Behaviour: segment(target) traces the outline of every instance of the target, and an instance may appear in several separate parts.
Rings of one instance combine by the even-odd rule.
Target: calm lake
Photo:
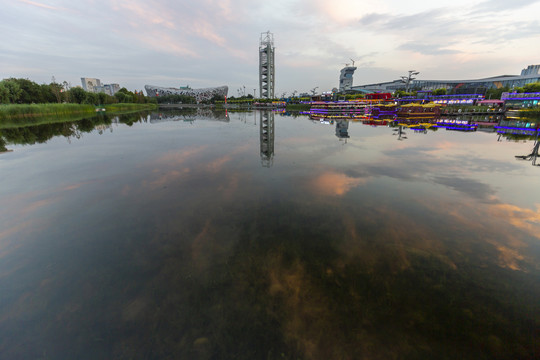
[[[191,113],[168,112],[102,117],[75,122],[0,129],[0,160],[0,359],[521,359],[540,358],[540,167],[514,156],[532,153],[534,138],[509,137],[488,131],[412,130],[342,121],[328,122],[313,121],[307,115],[293,116],[262,112],[230,113],[199,110]]]

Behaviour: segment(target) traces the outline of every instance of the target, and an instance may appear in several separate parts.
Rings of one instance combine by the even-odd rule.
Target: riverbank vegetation
[[[112,96],[103,92],[95,93],[86,91],[80,87],[72,87],[66,82],[61,83],[56,83],[54,79],[50,84],[38,84],[28,79],[16,78],[11,78],[0,81],[0,104],[31,104],[64,103],[98,105],[121,103],[156,103],[155,99],[144,96],[141,90],[132,92],[123,87]]]
[[[131,92],[123,87],[112,96],[105,93],[95,93],[86,91],[79,87],[72,87],[66,82],[61,84],[55,82],[54,78],[50,84],[38,84],[27,79],[10,78],[0,81],[0,120],[42,117],[58,117],[85,114],[93,114],[96,110],[96,106],[107,111],[134,111],[152,109],[156,108],[156,100],[143,95],[142,91]]]
[[[52,118],[62,121],[62,118],[66,118],[73,119],[74,116],[81,115],[86,117],[95,115],[96,111],[103,109],[108,112],[125,112],[157,109],[157,105],[153,103],[137,104],[139,103],[120,103],[101,105],[96,109],[96,106],[91,104],[71,104],[69,103],[55,104],[20,104],[0,105],[0,125],[9,125],[25,123],[29,123],[33,124],[43,122],[44,118],[46,123]]]
[[[18,104],[0,105],[0,120],[8,118],[22,118],[42,116],[58,116],[84,114],[91,114],[95,112],[95,106],[88,104],[59,104],[48,103],[44,104]]]

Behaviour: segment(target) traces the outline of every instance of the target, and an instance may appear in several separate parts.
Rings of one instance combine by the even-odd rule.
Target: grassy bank
[[[39,117],[76,115],[83,114],[94,114],[96,111],[96,106],[89,104],[77,104],[66,103],[62,104],[14,104],[0,105],[0,120],[9,119],[15,119]],[[144,104],[126,103],[120,103],[116,104],[109,104],[98,107],[103,108],[110,112],[131,111],[148,110],[157,109],[157,105],[149,103]]]
[[[10,127],[23,124],[28,125],[37,125],[41,123],[48,123],[56,121],[60,122],[73,120],[95,115],[97,106],[85,104],[19,104],[17,105],[0,105],[0,127]],[[141,104],[122,103],[118,104],[111,104],[100,106],[98,108],[104,108],[108,114],[131,112],[134,111],[153,110],[158,108],[156,104]]]
[[[9,128],[13,127],[35,125],[57,122],[75,121],[96,115],[96,106],[85,104],[33,104],[29,105],[21,104],[19,105],[0,105],[0,128]],[[122,113],[157,109],[157,104],[144,104],[121,103],[117,104],[111,104],[105,105],[99,108],[105,108],[107,114]]]
[[[0,105],[0,120],[11,118],[12,119],[30,118],[34,117],[53,116],[75,115],[80,114],[91,114],[95,112],[95,106],[86,104],[84,105],[68,103],[70,104],[14,104]]]

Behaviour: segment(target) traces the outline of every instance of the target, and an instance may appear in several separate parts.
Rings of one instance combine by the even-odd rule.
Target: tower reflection
[[[271,111],[260,111],[260,150],[261,162],[263,167],[270,167],[273,165],[274,147],[275,125],[274,113]]]
[[[348,132],[349,124],[349,120],[343,119],[338,119],[340,120],[336,120],[335,127],[335,131],[336,137],[338,137],[340,141],[344,141],[344,143],[347,143],[347,139],[351,137],[349,136]]]

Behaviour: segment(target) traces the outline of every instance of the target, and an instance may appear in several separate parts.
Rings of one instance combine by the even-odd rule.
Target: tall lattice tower
[[[259,51],[259,72],[260,94],[260,98],[274,98],[275,80],[275,74],[274,51],[275,53],[273,34],[269,31],[265,33],[261,33]]]

